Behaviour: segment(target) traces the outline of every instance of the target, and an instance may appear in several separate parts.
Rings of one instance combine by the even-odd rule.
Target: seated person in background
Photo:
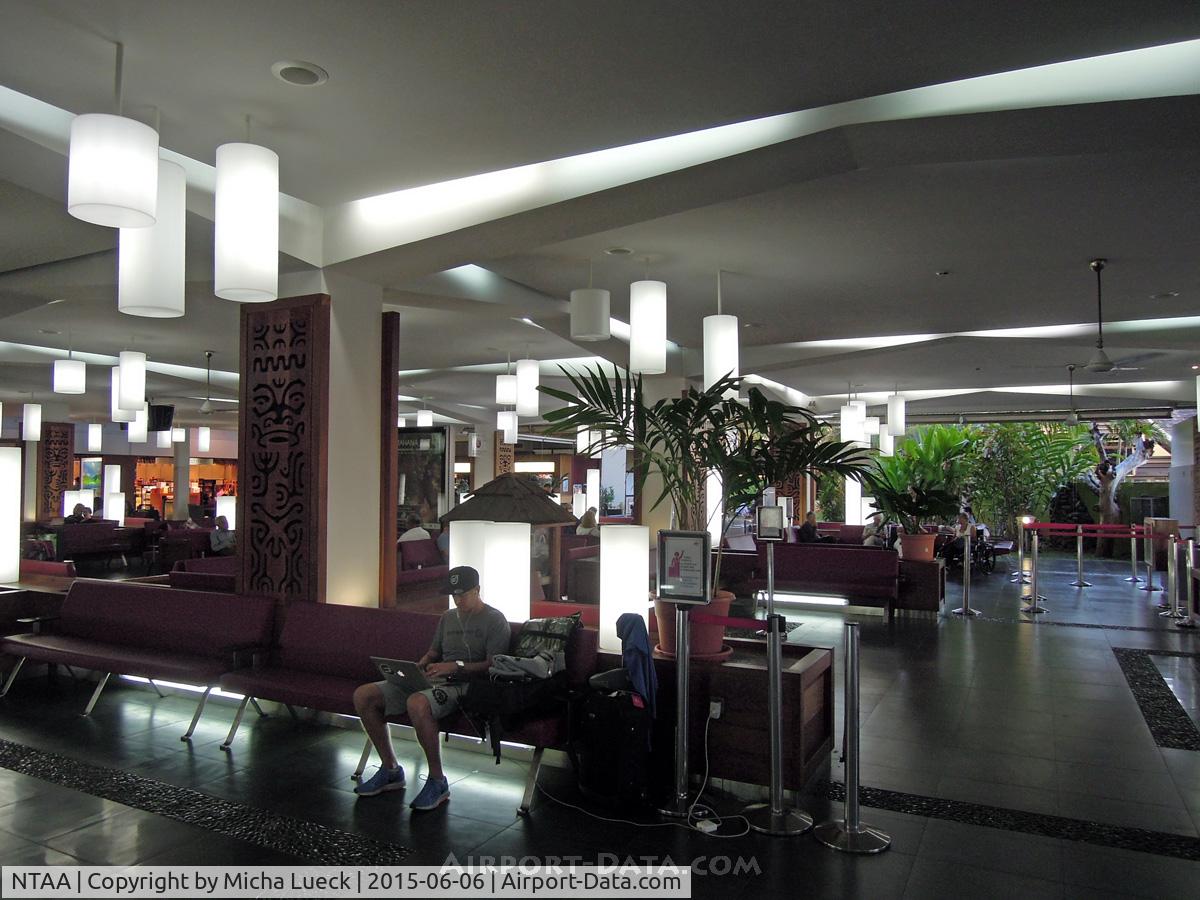
[[[945,548],[943,552],[944,558],[948,561],[962,560],[964,553],[965,539],[972,534],[974,526],[967,513],[960,513],[954,527],[954,538]]]
[[[576,530],[576,535],[599,536],[599,528],[597,518],[597,509],[591,506],[580,520]]]
[[[437,548],[441,553],[444,560],[448,559],[449,541],[449,526],[444,526],[440,531],[436,542]]]
[[[797,542],[802,543],[810,543],[820,541],[820,536],[818,532],[816,524],[815,513],[811,511],[806,514],[804,524],[801,525],[797,533]]]
[[[84,506],[82,512],[82,521],[85,523],[95,523],[100,521],[100,517],[93,514],[93,510],[91,508]]]
[[[218,516],[215,521],[215,528],[210,534],[210,545],[214,555],[232,556],[236,542],[236,535],[229,528],[226,516]]]
[[[407,530],[402,533],[398,539],[399,542],[419,540],[427,540],[431,538],[430,533],[422,527],[422,521],[419,516],[410,513],[406,518],[405,525]]]
[[[864,546],[879,547],[884,547],[885,543],[881,534],[878,522],[870,522],[864,527],[863,540],[862,542]]]
[[[71,515],[64,518],[64,524],[79,524],[85,521],[86,517],[86,507],[81,503],[76,503],[73,508]]]
[[[493,656],[507,652],[512,632],[503,613],[481,602],[478,571],[462,565],[449,571],[445,591],[451,594],[456,607],[441,615],[430,649],[417,662],[433,685],[427,689],[410,694],[386,680],[362,685],[354,691],[354,706],[372,743],[381,758],[381,767],[372,778],[360,783],[354,793],[366,797],[406,787],[404,772],[396,758],[385,718],[406,712],[428,762],[428,776],[424,787],[410,806],[417,810],[430,810],[449,799],[449,787],[441,764],[438,720],[456,711],[472,677],[486,677]]]

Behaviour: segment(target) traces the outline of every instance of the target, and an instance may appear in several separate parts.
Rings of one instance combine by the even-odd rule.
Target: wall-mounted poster
[[[81,458],[80,473],[80,488],[84,490],[90,490],[97,495],[101,492],[102,470],[102,458],[98,457]]]
[[[706,532],[678,531],[659,531],[658,536],[658,598],[679,604],[705,605],[711,601],[710,535]]]
[[[403,513],[414,512],[425,523],[434,522],[446,509],[445,486],[447,482],[447,446],[445,429],[440,427],[426,428],[407,428],[398,430],[398,456],[399,490],[398,505]]]

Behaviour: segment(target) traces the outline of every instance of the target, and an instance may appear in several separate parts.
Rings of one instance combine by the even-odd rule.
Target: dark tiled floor
[[[753,835],[722,841],[676,827],[644,828],[593,819],[551,799],[582,803],[567,770],[543,769],[544,795],[528,820],[516,817],[525,765],[455,748],[446,751],[453,801],[429,815],[413,816],[406,807],[423,771],[415,744],[397,742],[410,777],[408,791],[358,800],[348,777],[363,743],[358,732],[275,716],[245,723],[231,755],[218,750],[232,714],[229,703],[211,703],[191,745],[178,740],[193,707],[189,699],[114,684],[89,720],[78,717],[90,686],[38,676],[21,681],[0,707],[0,738],[405,848],[411,865],[486,857],[577,857],[587,860],[653,856],[710,867],[716,858],[740,859],[759,874],[696,876],[697,897],[1010,897],[1196,896],[1200,863],[1157,852],[1134,852],[1083,840],[961,823],[941,813],[929,817],[864,806],[864,819],[892,834],[893,848],[876,858],[838,856],[808,837],[783,840]],[[1055,816],[1107,826],[1159,833],[1159,842],[1200,841],[1200,753],[1157,745],[1111,648],[1200,652],[1200,637],[1175,631],[1156,613],[1161,594],[1147,595],[1124,582],[1127,565],[1088,561],[1089,589],[1072,589],[1073,557],[1046,554],[1040,586],[1051,611],[1037,623],[1019,612],[1018,589],[1001,573],[973,581],[972,604],[985,614],[979,619],[898,620],[890,629],[879,618],[862,617],[862,775],[865,786],[961,803],[964,809],[994,808]],[[0,768],[0,863],[296,863],[288,854]],[[844,615],[790,610],[794,641],[833,647],[841,676]],[[1193,719],[1200,704],[1200,672],[1193,657],[1151,655],[1158,672]],[[841,811],[820,792],[800,799],[819,821]],[[961,584],[951,581],[949,608],[960,605]],[[844,775],[835,754],[831,776]],[[741,804],[717,800],[731,814]]]

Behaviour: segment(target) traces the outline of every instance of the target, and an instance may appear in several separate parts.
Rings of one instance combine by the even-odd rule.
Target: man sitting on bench
[[[417,662],[433,685],[411,694],[387,680],[363,685],[354,692],[354,706],[372,743],[381,758],[381,767],[372,778],[360,783],[354,792],[365,798],[405,787],[404,773],[395,756],[386,719],[406,711],[428,762],[428,774],[425,786],[410,806],[416,810],[431,810],[449,799],[449,788],[441,764],[438,721],[456,711],[472,677],[483,675],[491,666],[493,656],[508,652],[511,630],[503,613],[481,602],[478,571],[462,565],[449,571],[445,591],[453,596],[455,607],[441,616],[430,648]]]

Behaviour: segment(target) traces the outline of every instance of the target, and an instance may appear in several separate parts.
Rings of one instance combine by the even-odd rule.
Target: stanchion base
[[[1123,579],[1125,582],[1134,583],[1140,583],[1144,580],[1139,577],[1130,576]]]
[[[1188,618],[1184,618],[1174,623],[1176,627],[1184,629],[1196,629],[1198,624]]]
[[[1085,581],[1077,580],[1070,583],[1073,586],[1079,587],[1081,588],[1086,587],[1090,587],[1093,585]]]
[[[746,807],[742,813],[751,828],[756,831],[776,836],[790,836],[805,833],[814,826],[813,818],[797,808],[787,809],[775,814],[767,803],[757,803]]]
[[[849,831],[844,820],[834,820],[817,826],[813,830],[814,837],[823,844],[841,852],[864,854],[880,853],[891,845],[891,836],[869,826],[861,825],[859,831]]]
[[[952,610],[952,614],[967,617],[971,617],[980,615],[980,611],[967,607],[963,607]]]
[[[1149,585],[1144,585],[1138,588],[1138,590],[1146,592],[1158,592],[1163,590],[1163,587],[1153,584],[1147,584]]]
[[[1048,612],[1047,608],[1041,606],[1036,604],[1030,604],[1022,607],[1021,608],[1020,612],[1030,614],[1039,614]]]

